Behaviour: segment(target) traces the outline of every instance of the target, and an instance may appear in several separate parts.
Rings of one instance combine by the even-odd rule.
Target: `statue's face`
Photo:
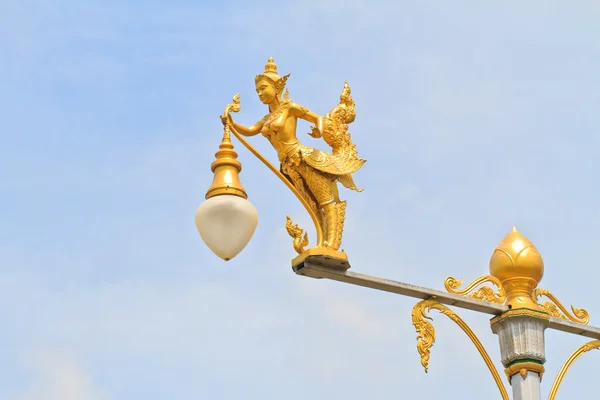
[[[265,80],[260,80],[256,85],[256,91],[260,100],[264,104],[269,104],[274,101],[276,97],[276,93],[275,89],[269,82]]]

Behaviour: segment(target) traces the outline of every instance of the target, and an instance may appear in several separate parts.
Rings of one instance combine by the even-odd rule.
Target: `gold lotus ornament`
[[[532,298],[533,292],[543,277],[544,269],[543,259],[535,246],[523,235],[514,227],[511,231],[501,242],[496,248],[490,259],[490,275],[498,279],[501,283],[506,292],[506,305],[512,308],[528,308],[538,310],[539,307],[536,301]]]

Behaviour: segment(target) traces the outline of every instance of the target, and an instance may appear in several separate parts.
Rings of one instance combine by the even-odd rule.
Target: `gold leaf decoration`
[[[446,278],[444,284],[446,289],[449,293],[466,296],[472,298],[486,301],[494,303],[501,304],[506,300],[506,293],[502,284],[498,278],[491,276],[484,276],[477,279],[468,285],[463,289],[458,289],[462,284],[462,279],[458,279],[451,277]],[[475,291],[476,292],[468,293],[478,286],[487,282],[493,283],[498,289],[497,293],[491,287],[482,287]]]
[[[588,324],[590,319],[589,314],[585,309],[571,306],[572,314],[565,307],[552,293],[545,289],[539,288],[534,290],[534,296],[538,299],[543,296],[547,297],[552,302],[545,302],[538,305],[551,316],[558,318],[584,324]]]
[[[501,394],[503,400],[510,400],[504,384],[489,355],[478,338],[466,323],[453,311],[433,298],[420,301],[413,307],[412,314],[412,322],[418,334],[417,339],[417,349],[421,357],[421,363],[427,373],[430,357],[430,350],[435,342],[436,336],[435,330],[431,322],[432,318],[426,313],[432,309],[436,309],[454,321],[467,335],[475,346],[482,357],[493,377]]]

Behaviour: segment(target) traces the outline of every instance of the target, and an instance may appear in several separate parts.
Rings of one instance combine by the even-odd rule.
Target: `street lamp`
[[[247,195],[239,179],[242,166],[237,159],[237,154],[230,139],[230,127],[227,123],[224,128],[224,135],[218,150],[215,155],[216,159],[211,166],[214,177],[212,184],[206,194],[206,201],[199,206],[195,215],[195,221],[198,232],[209,248],[219,257],[226,261],[230,260],[240,253],[250,240],[256,228],[258,221],[257,209],[247,199]],[[227,106],[223,116],[227,118],[230,111],[240,110],[239,95],[235,95],[233,103]]]
[[[234,96],[234,102],[226,107],[224,115],[225,135],[212,166],[215,178],[207,194],[208,200],[197,209],[196,222],[199,232],[211,250],[226,261],[239,253],[251,238],[256,226],[256,210],[248,201],[238,178],[241,167],[229,137],[230,132],[282,180],[301,202],[311,217],[316,231],[316,244],[308,249],[308,234],[287,217],[286,228],[299,255],[292,260],[292,269],[298,275],[320,279],[329,279],[421,299],[412,309],[412,322],[418,334],[417,349],[426,372],[429,366],[430,350],[435,341],[436,333],[428,313],[433,308],[452,319],[468,336],[476,347],[493,377],[503,400],[510,399],[504,383],[485,348],[472,330],[448,305],[493,315],[490,330],[498,335],[502,363],[515,400],[541,400],[540,382],[544,373],[545,353],[545,330],[549,328],[594,339],[575,350],[562,367],[551,387],[548,400],[554,400],[569,368],[583,353],[600,348],[600,328],[588,326],[589,314],[584,309],[572,307],[570,312],[550,291],[537,287],[544,274],[543,259],[535,246],[514,227],[498,245],[491,256],[488,275],[480,277],[461,289],[462,280],[449,277],[444,282],[445,292],[349,271],[348,256],[340,248],[347,202],[340,200],[337,188],[338,183],[352,190],[363,191],[355,186],[351,174],[361,168],[365,161],[359,158],[348,131],[348,126],[355,118],[355,107],[348,84],[344,85],[338,105],[322,117],[291,101],[288,92],[282,93],[288,76],[279,77],[274,60],[270,58],[263,73],[256,76],[255,83],[260,100],[269,107],[269,114],[249,128],[232,121],[229,111],[240,111],[239,96]],[[296,123],[299,118],[316,124],[309,135],[315,138],[323,138],[332,150],[324,152],[302,145],[296,135]],[[277,152],[281,166],[277,169],[242,137],[259,134],[266,136]],[[546,297],[551,301],[539,302],[540,297]]]

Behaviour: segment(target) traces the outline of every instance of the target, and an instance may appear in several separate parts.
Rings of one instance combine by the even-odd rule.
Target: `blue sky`
[[[267,113],[253,92],[254,78],[273,55],[295,101],[322,115],[336,104],[345,80],[349,80],[358,114],[350,129],[361,157],[369,160],[354,178],[363,193],[341,191],[349,206],[343,245],[355,271],[440,289],[448,274],[468,280],[487,274],[489,255],[514,224],[535,243],[545,259],[546,271],[540,286],[553,292],[566,303],[589,309],[592,325],[600,325],[596,283],[600,278],[596,263],[600,234],[600,192],[596,183],[600,159],[600,27],[600,2],[432,2],[309,0],[302,2],[170,1],[3,0],[0,4],[0,278],[0,398],[12,400],[247,399],[316,399],[463,398],[467,390],[478,398],[497,398],[497,389],[473,346],[452,322],[433,312],[438,336],[427,375],[421,369],[409,313],[416,300],[336,283],[297,277],[290,270],[293,248],[284,227],[286,212],[305,227],[310,220],[292,194],[238,143],[243,183],[259,213],[259,226],[249,246],[231,262],[222,262],[207,249],[194,227],[194,214],[213,178],[209,168],[223,131],[218,115],[236,92],[241,93],[242,110],[235,119],[249,125]],[[592,352],[578,360],[559,392],[565,398],[585,398],[600,360]],[[548,330],[545,394],[566,356],[587,340]],[[500,369],[499,349],[486,315],[459,311],[481,338]],[[251,140],[261,152],[276,160],[273,150],[259,135]],[[304,144],[322,146],[306,135],[308,124],[298,130]]]

